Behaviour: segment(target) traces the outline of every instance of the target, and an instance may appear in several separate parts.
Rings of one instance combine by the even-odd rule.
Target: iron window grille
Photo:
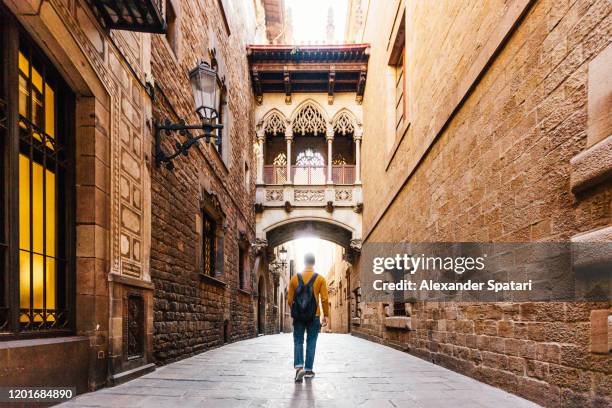
[[[217,250],[216,235],[216,223],[214,219],[209,216],[206,212],[203,212],[203,258],[204,274],[211,277],[216,277],[216,254]]]
[[[74,97],[65,83],[45,56],[18,25],[14,17],[0,9],[2,64],[0,103],[1,167],[3,182],[0,189],[2,228],[0,232],[0,335],[42,335],[70,332],[74,329],[73,265],[73,219],[72,203],[73,187],[73,155],[72,132]]]

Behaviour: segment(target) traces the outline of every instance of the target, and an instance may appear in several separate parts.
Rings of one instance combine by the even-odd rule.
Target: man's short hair
[[[313,266],[315,263],[315,258],[313,254],[311,253],[306,253],[304,257],[304,262],[306,266]]]

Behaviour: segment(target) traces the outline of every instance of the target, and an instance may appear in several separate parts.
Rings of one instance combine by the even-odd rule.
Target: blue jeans
[[[299,368],[304,367],[307,372],[308,371],[312,371],[314,361],[317,337],[320,330],[320,319],[317,315],[311,323],[307,324],[303,322],[293,322],[294,354],[294,368]],[[307,332],[306,347],[306,364],[304,365],[304,333]]]

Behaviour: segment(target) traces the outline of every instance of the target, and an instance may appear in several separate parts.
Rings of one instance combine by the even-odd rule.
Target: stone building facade
[[[220,146],[214,140],[194,147],[187,157],[176,158],[171,171],[162,166],[153,168],[151,186],[152,226],[151,275],[154,286],[154,353],[156,361],[166,363],[230,342],[256,335],[253,308],[254,287],[252,277],[254,254],[250,247],[255,235],[253,206],[255,181],[254,134],[253,99],[245,51],[246,45],[254,39],[256,24],[255,11],[249,2],[233,1],[224,2],[204,1],[184,5],[180,2],[172,2],[177,17],[174,38],[169,35],[152,38],[151,72],[155,82],[155,99],[153,120],[185,118],[189,123],[197,123],[188,72],[200,60],[215,61],[226,88],[219,108],[224,126]],[[207,230],[213,228],[212,270],[208,270],[204,247],[207,243]],[[172,152],[174,142],[171,137],[163,141],[163,151]]]
[[[80,392],[121,381],[153,368],[153,287],[149,271],[150,217],[151,101],[146,92],[146,79],[150,71],[150,35],[138,32],[108,31],[88,4],[78,1],[6,1],[0,4],[2,39],[2,103],[6,121],[2,154],[3,169],[12,177],[3,176],[2,195],[8,205],[3,206],[3,240],[7,245],[3,255],[1,304],[4,310],[4,322],[0,324],[0,351],[2,361],[8,361],[0,377],[1,384],[73,386]]]
[[[326,276],[329,295],[330,312],[328,326],[325,330],[329,332],[338,333],[348,333],[350,328],[351,310],[351,297],[350,286],[351,264],[345,260],[346,252],[340,245],[334,248],[333,262]]]
[[[609,241],[612,221],[610,92],[610,83],[601,76],[612,67],[610,39],[611,8],[610,1],[559,1],[536,0],[443,2],[371,1],[354,0],[350,3],[356,20],[349,25],[350,41],[371,43],[370,73],[364,96],[363,184],[364,188],[363,242],[456,242]],[[608,406],[612,401],[612,358],[609,341],[610,303],[462,303],[364,304],[359,298],[359,281],[353,280],[355,311],[353,333],[398,347],[418,356],[548,406]]]
[[[0,2],[0,126],[1,210],[0,251],[0,385],[76,386],[78,393],[122,382],[169,362],[228,342],[255,335],[257,295],[253,274],[256,269],[254,241],[255,143],[253,98],[245,50],[254,38],[261,38],[262,2],[202,0],[188,3],[178,0],[148,2],[136,10],[110,18],[104,2],[73,0],[29,1],[11,0]],[[202,142],[174,161],[174,171],[155,164],[155,124],[165,120],[198,122],[188,74],[201,59],[215,65],[224,91],[218,107],[224,127],[220,144]],[[163,151],[171,153],[180,134],[161,135]],[[132,19],[134,13],[148,13],[146,19]]]

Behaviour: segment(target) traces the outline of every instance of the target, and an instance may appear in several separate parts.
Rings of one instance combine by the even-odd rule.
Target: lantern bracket
[[[190,148],[194,145],[199,143],[200,139],[205,139],[205,143],[209,143],[211,138],[215,138],[215,144],[220,145],[221,141],[221,137],[213,132],[223,128],[223,124],[216,124],[206,120],[202,120],[200,124],[191,125],[186,123],[184,119],[180,119],[176,124],[167,119],[163,123],[155,122],[155,161],[157,166],[160,166],[163,162],[168,170],[173,170],[174,166],[172,160],[181,155],[187,156]],[[162,135],[169,136],[176,132],[186,141],[175,141],[174,152],[170,154],[165,153],[161,145],[161,141]],[[202,131],[203,133],[195,136],[189,131]]]

